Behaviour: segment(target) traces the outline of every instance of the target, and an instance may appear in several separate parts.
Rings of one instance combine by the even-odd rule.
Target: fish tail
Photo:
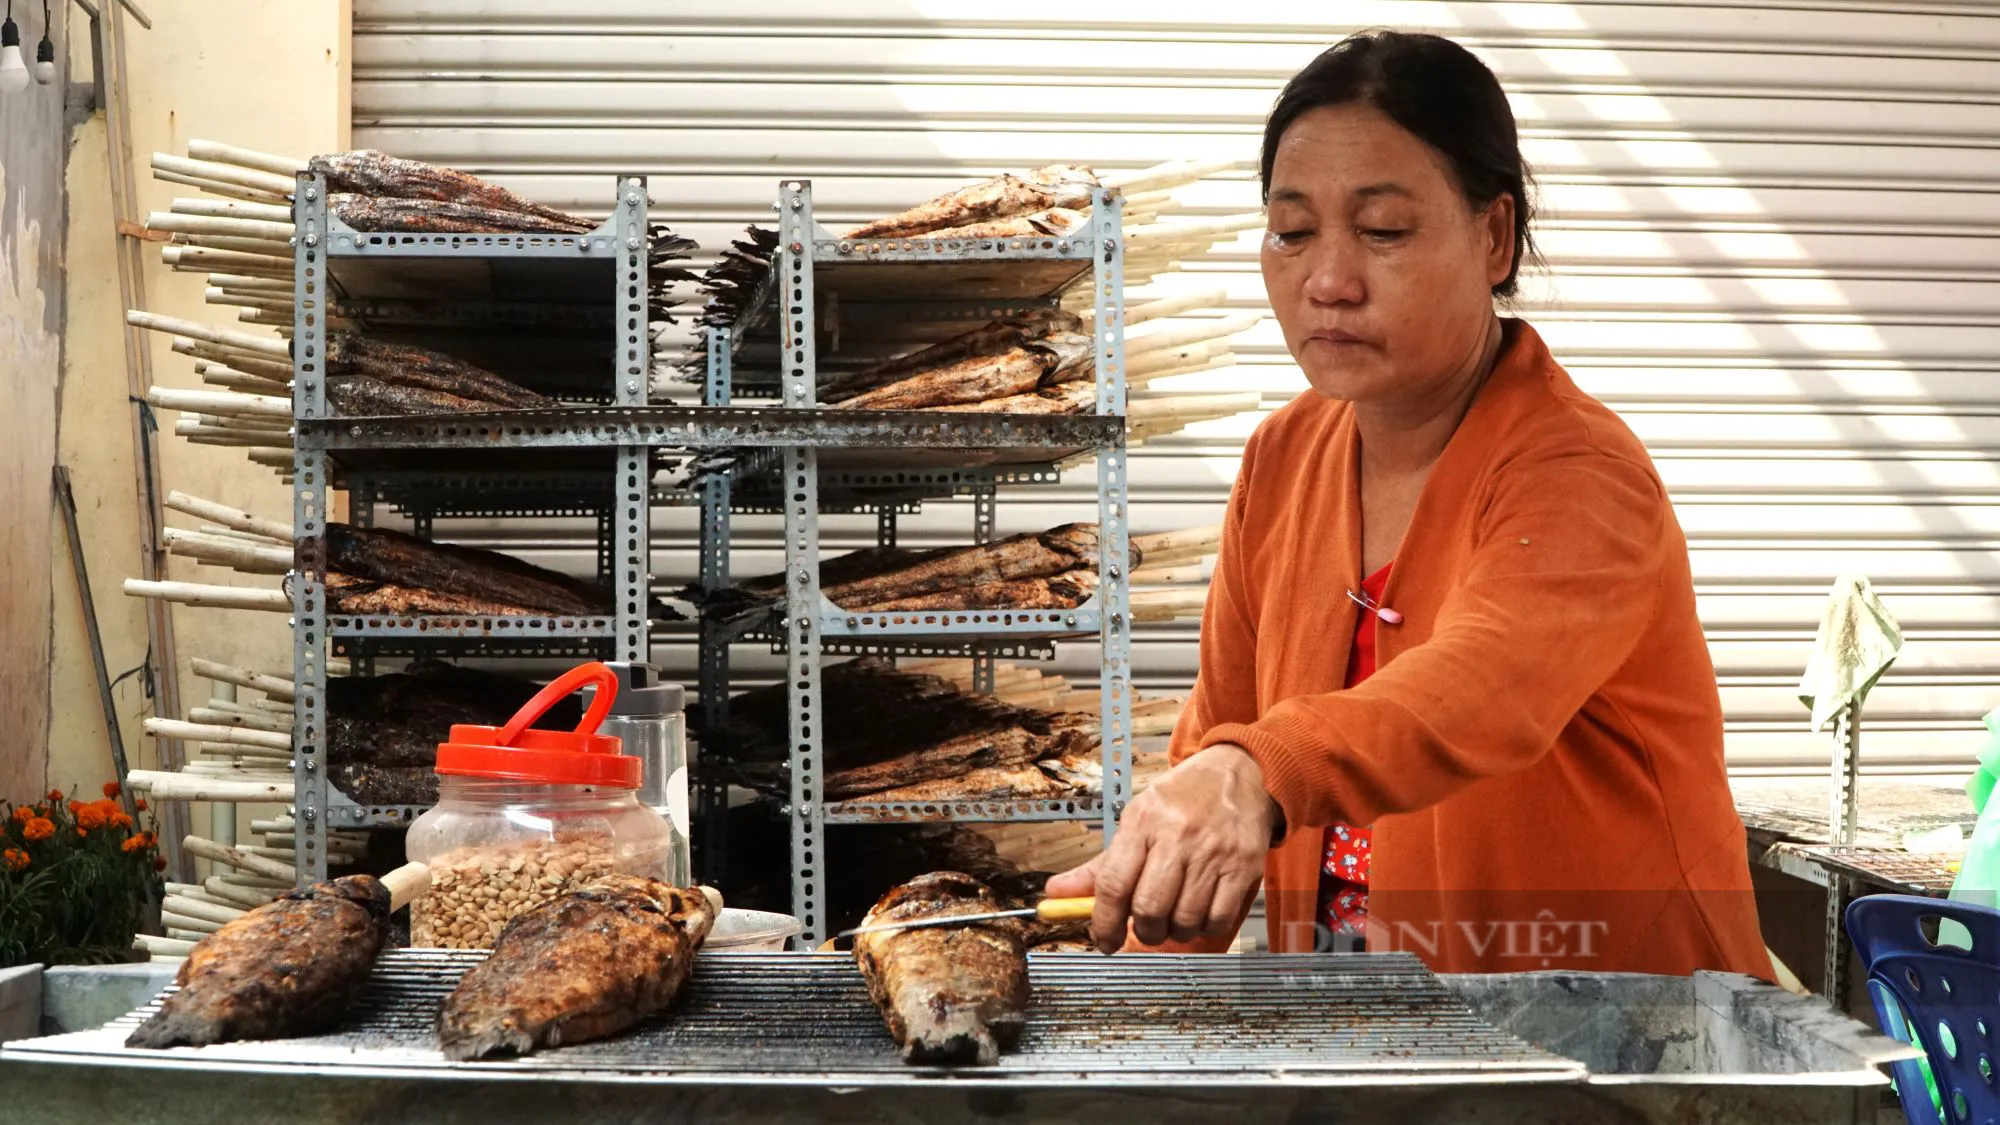
[[[525,1055],[536,1046],[536,1036],[523,1027],[518,1015],[511,1014],[473,1025],[445,1029],[440,1036],[442,1053],[451,1061],[464,1061],[508,1055]]]

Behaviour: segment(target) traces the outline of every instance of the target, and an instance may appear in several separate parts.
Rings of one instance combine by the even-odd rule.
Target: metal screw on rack
[[[314,233],[308,233],[304,238],[305,245],[309,247],[315,247],[319,245],[320,240],[318,235]]]

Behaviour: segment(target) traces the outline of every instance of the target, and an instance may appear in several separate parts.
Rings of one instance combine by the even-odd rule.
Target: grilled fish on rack
[[[469,971],[444,1003],[439,1020],[440,1045],[447,1058],[461,1060],[524,1054],[540,1049],[610,1036],[669,1006],[692,972],[696,955],[721,911],[721,897],[708,888],[681,889],[644,877],[614,874],[516,916],[501,932],[489,957]]]
[[[360,874],[315,884],[248,912],[197,943],[175,977],[179,988],[126,1039],[127,1047],[156,1048],[302,1036],[322,1032],[338,1022],[356,998],[388,933],[391,892],[373,877]]]
[[[1016,919],[998,919],[980,923],[860,934],[855,937],[854,956],[890,1034],[902,1045],[904,1061],[912,1063],[994,1065],[1000,1053],[1018,1043],[1031,997],[1022,927]],[[1007,908],[985,884],[960,872],[942,871],[922,875],[887,892],[861,922],[864,926],[952,915],[995,912]]]
[[[1099,185],[1095,175],[1089,168],[1056,164],[1019,175],[1006,174],[949,192],[896,215],[853,228],[844,236],[851,239],[902,238],[939,235],[952,228],[1056,209],[1087,210],[1091,205],[1091,191]]]
[[[326,176],[329,192],[353,193],[390,199],[439,201],[534,216],[554,223],[582,224],[585,231],[592,226],[580,218],[534,202],[511,191],[457,170],[392,156],[375,150],[359,150],[316,156],[309,161],[308,170]]]
[[[335,191],[328,196],[329,211],[356,231],[371,232],[466,233],[531,233],[584,234],[595,228],[593,224],[577,217],[553,219],[537,214],[453,201],[380,197]]]

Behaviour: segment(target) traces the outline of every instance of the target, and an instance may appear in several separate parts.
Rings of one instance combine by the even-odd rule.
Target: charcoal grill
[[[425,949],[386,951],[355,1011],[339,1030],[313,1038],[155,1051],[126,1049],[122,1040],[158,1001],[104,1028],[8,1046],[9,1057],[229,1071],[311,1070],[462,1078],[565,1078],[669,1083],[794,1082],[850,1087],[928,1082],[1205,1084],[1270,1082],[1361,1083],[1422,1078],[1430,1083],[1576,1081],[1581,1065],[1531,1046],[1485,1023],[1412,956],[1328,954],[1308,957],[1101,957],[1089,954],[1036,955],[1029,964],[1035,999],[1020,1047],[991,1069],[912,1067],[902,1062],[849,956],[837,954],[715,954],[704,956],[678,1009],[621,1036],[517,1059],[468,1063],[446,1061],[435,1047],[435,1022],[440,1003],[482,952]]]

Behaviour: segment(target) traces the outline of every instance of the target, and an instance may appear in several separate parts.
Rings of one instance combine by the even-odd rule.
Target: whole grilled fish
[[[442,1007],[439,1023],[440,1046],[448,1059],[459,1060],[526,1054],[538,1048],[588,1041],[614,1034],[669,1006],[692,972],[696,954],[721,911],[721,897],[708,888],[687,890],[639,876],[614,874],[516,916],[501,932],[488,959],[470,970]]]
[[[321,882],[253,910],[197,943],[175,977],[179,988],[125,1041],[128,1047],[155,1048],[301,1036],[327,1030],[341,1019],[364,984],[388,932],[391,892],[373,877],[362,875]]]
[[[1012,918],[979,923],[860,934],[855,939],[855,959],[891,1035],[902,1045],[904,1061],[912,1063],[992,1065],[1019,1041],[1030,996],[1022,927]],[[1007,908],[989,887],[965,873],[942,871],[922,875],[890,890],[862,920],[862,926],[963,914],[984,913]]]
[[[585,234],[594,226],[581,218],[552,219],[542,215],[463,202],[422,199],[401,199],[345,193],[331,193],[328,200],[330,210],[351,228],[365,232],[499,233],[544,233]]]
[[[360,150],[315,156],[308,163],[309,170],[326,176],[329,191],[399,199],[434,200],[532,215],[560,223],[580,224],[587,231],[592,225],[578,217],[534,202],[511,191],[457,170],[391,156],[375,150]]]
[[[947,229],[1054,209],[1087,209],[1091,204],[1091,190],[1099,184],[1092,170],[1080,166],[1052,165],[1018,176],[1006,174],[948,192],[901,213],[850,229],[844,237],[854,239],[934,236]]]

